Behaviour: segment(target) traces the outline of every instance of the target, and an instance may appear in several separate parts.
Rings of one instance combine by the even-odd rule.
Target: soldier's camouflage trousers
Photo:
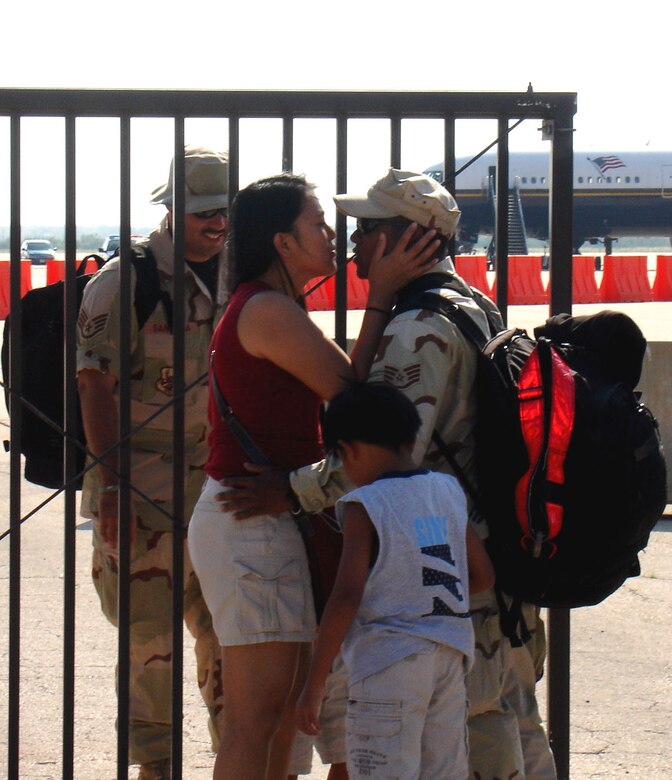
[[[134,501],[138,517],[138,530],[131,561],[130,650],[130,729],[129,763],[146,763],[169,757],[171,741],[172,607],[172,557],[173,535],[169,532],[152,530],[151,514],[158,510],[147,504]],[[216,721],[222,707],[221,670],[220,649],[200,587],[190,561],[185,536],[184,551],[184,621],[194,638],[199,689],[211,715],[209,726],[215,750],[218,743]],[[92,574],[104,615],[117,626],[117,557],[101,540],[96,520],[94,521]],[[190,508],[194,502],[187,500]]]
[[[546,652],[545,628],[538,608],[530,604],[523,604],[523,616],[531,636],[529,641],[521,647],[511,648],[512,662],[505,684],[504,695],[516,713],[524,761],[526,780],[555,780],[557,776],[553,754],[540,715],[535,693],[536,684],[543,675]]]
[[[536,700],[535,686],[542,673],[545,655],[545,634],[538,610],[530,605],[524,605],[524,616],[533,638],[521,648],[514,649],[501,632],[497,605],[494,599],[476,597],[472,608],[475,636],[475,663],[466,680],[469,703],[470,780],[551,780],[556,777],[552,754],[540,718]]]

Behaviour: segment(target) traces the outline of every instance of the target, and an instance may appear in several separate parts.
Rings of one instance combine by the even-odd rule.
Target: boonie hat
[[[382,219],[402,216],[425,227],[436,229],[436,231],[450,238],[455,234],[461,213],[453,196],[435,180],[425,174],[420,174],[390,168],[388,173],[371,187],[365,195],[353,195],[345,194],[333,196],[338,209],[347,215],[357,218],[375,218]]]
[[[198,146],[186,146],[185,151],[185,212],[189,214],[212,209],[228,207],[228,153]],[[162,204],[171,209],[173,201],[173,187],[174,161],[171,161],[168,182],[153,191],[150,202],[154,204]]]

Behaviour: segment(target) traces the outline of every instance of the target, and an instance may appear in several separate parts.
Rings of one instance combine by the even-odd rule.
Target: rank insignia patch
[[[402,390],[406,389],[420,382],[421,368],[421,363],[416,363],[400,368],[389,366],[384,366],[384,380],[388,383]]]
[[[88,339],[100,334],[105,328],[109,319],[109,313],[101,314],[93,317],[89,317],[85,310],[81,307],[78,319],[78,326],[83,338]]]

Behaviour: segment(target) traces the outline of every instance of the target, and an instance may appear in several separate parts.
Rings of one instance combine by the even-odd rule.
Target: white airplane
[[[604,242],[607,253],[611,252],[613,241],[619,237],[632,236],[669,237],[672,244],[672,152],[584,152],[574,150],[573,245],[575,253],[586,240],[593,244]],[[548,239],[548,193],[550,177],[550,155],[543,152],[509,152],[509,171],[510,203],[517,204],[524,236],[544,240]],[[493,233],[494,210],[491,192],[495,182],[496,152],[488,152],[457,175],[455,195],[461,210],[459,245],[462,251],[467,251],[476,243],[479,233]],[[426,169],[425,173],[440,181],[444,179],[442,163]],[[460,170],[471,158],[463,157],[456,160],[456,171]],[[510,235],[514,235],[514,218],[510,217]]]

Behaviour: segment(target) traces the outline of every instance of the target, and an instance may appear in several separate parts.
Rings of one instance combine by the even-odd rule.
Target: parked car
[[[119,249],[120,239],[118,235],[109,235],[104,241],[102,245],[99,249],[105,259],[108,260],[116,254]]]
[[[102,246],[98,250],[103,256],[106,261],[118,254],[120,245],[120,239],[119,235],[109,235],[104,241]],[[137,233],[130,236],[132,245],[144,239],[146,237]]]
[[[23,241],[21,248],[21,259],[30,259],[32,264],[45,264],[47,260],[55,259],[55,253],[56,247],[52,245],[49,240],[33,239],[28,239]]]

